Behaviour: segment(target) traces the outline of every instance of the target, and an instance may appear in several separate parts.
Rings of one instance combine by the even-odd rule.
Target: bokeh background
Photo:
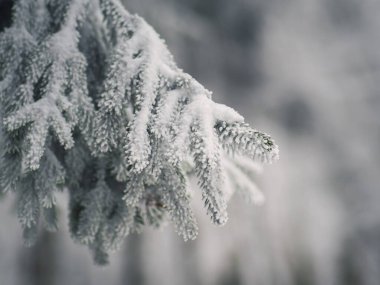
[[[127,9],[146,18],[166,40],[179,65],[214,92],[214,100],[232,106],[242,114],[251,125],[272,135],[280,146],[281,161],[265,167],[257,182],[266,195],[266,203],[259,207],[245,203],[240,197],[233,198],[229,205],[230,220],[222,229],[211,225],[200,204],[195,206],[200,228],[198,240],[184,243],[169,226],[159,230],[147,229],[142,235],[130,235],[121,251],[113,255],[109,266],[102,268],[94,266],[87,249],[73,243],[68,234],[66,198],[64,193],[60,198],[61,230],[57,233],[41,232],[37,245],[31,248],[22,247],[21,231],[14,214],[12,196],[0,200],[0,285],[103,285],[159,285],[362,285],[380,285],[380,9],[380,1],[372,0],[123,0]]]

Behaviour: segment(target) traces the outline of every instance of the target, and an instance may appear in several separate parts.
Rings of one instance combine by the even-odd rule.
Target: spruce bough
[[[17,196],[17,211],[26,244],[32,245],[37,237],[38,228],[41,223],[49,230],[57,230],[57,219],[55,193],[65,189],[69,190],[70,228],[73,239],[89,247],[93,251],[95,261],[100,264],[106,264],[109,251],[117,249],[129,233],[141,231],[144,225],[160,226],[165,219],[170,219],[184,240],[194,239],[197,234],[197,225],[189,204],[192,192],[188,186],[188,178],[194,174],[197,179],[206,211],[214,224],[222,225],[227,221],[226,202],[234,190],[242,190],[252,201],[261,202],[264,198],[251,179],[257,166],[255,161],[270,162],[278,158],[278,148],[270,136],[251,128],[235,110],[212,101],[210,92],[189,75],[177,67],[163,40],[142,17],[129,14],[118,0],[19,0],[14,2],[12,24],[0,33],[0,66],[1,134],[0,179],[2,192],[14,192]]]

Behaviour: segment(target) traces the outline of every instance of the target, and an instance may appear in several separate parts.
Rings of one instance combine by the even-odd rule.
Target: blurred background
[[[87,249],[73,243],[67,230],[67,208],[64,194],[60,200],[61,227],[58,233],[41,232],[37,245],[31,248],[22,247],[21,231],[12,209],[12,196],[0,201],[0,285],[95,285],[99,284],[116,285],[128,284],[137,285],[341,285],[380,285],[380,114],[380,1],[372,0],[123,0],[127,9],[146,18],[166,40],[178,64],[214,93],[214,100],[229,105],[239,111],[251,125],[272,135],[280,147],[280,162],[265,167],[257,182],[266,195],[266,203],[259,207],[245,203],[240,197],[234,197],[229,204],[230,219],[226,226],[219,228],[212,225],[199,204],[194,205],[199,223],[200,233],[197,240],[184,243],[170,226],[158,230],[146,229],[142,235],[132,235],[126,240],[124,248],[112,256],[110,265],[103,268],[95,266]]]

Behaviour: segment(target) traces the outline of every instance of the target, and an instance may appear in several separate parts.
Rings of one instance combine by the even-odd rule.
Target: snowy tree
[[[1,192],[14,192],[17,196],[17,213],[23,229],[26,244],[31,245],[36,240],[40,219],[48,230],[57,230],[57,217],[55,205],[55,192],[67,189],[70,194],[70,228],[73,239],[89,247],[94,254],[95,261],[100,264],[107,263],[108,251],[117,249],[128,233],[141,231],[144,225],[159,226],[169,218],[185,241],[197,236],[197,226],[190,204],[192,193],[188,181],[191,176],[196,176],[207,214],[216,225],[223,225],[227,220],[227,201],[235,189],[243,192],[252,200],[259,203],[264,200],[251,177],[257,166],[257,162],[271,162],[278,158],[278,148],[271,137],[250,127],[238,113],[231,108],[214,102],[210,92],[194,79],[177,67],[165,43],[143,18],[128,13],[118,0],[19,0],[14,2],[12,22],[0,35],[0,92],[2,125],[1,130]]]

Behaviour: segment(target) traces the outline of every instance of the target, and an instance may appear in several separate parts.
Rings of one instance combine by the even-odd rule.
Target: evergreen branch
[[[13,191],[17,196],[17,211],[26,245],[36,241],[40,216],[47,230],[57,230],[57,215],[55,192],[67,188],[70,195],[70,232],[74,239],[90,248],[98,265],[107,263],[109,251],[119,248],[125,237],[132,232],[140,232],[145,225],[159,228],[169,217],[183,240],[195,239],[198,230],[194,215],[190,206],[191,198],[187,179],[195,173],[207,213],[215,224],[222,225],[227,221],[227,201],[235,190],[240,190],[257,203],[264,200],[253,179],[255,158],[260,162],[271,162],[278,158],[278,148],[271,137],[250,127],[234,109],[212,101],[212,94],[192,77],[178,68],[164,41],[142,17],[128,13],[118,0],[18,0],[14,6],[12,25],[0,33],[0,112],[3,123],[0,127],[0,178],[1,192]]]

